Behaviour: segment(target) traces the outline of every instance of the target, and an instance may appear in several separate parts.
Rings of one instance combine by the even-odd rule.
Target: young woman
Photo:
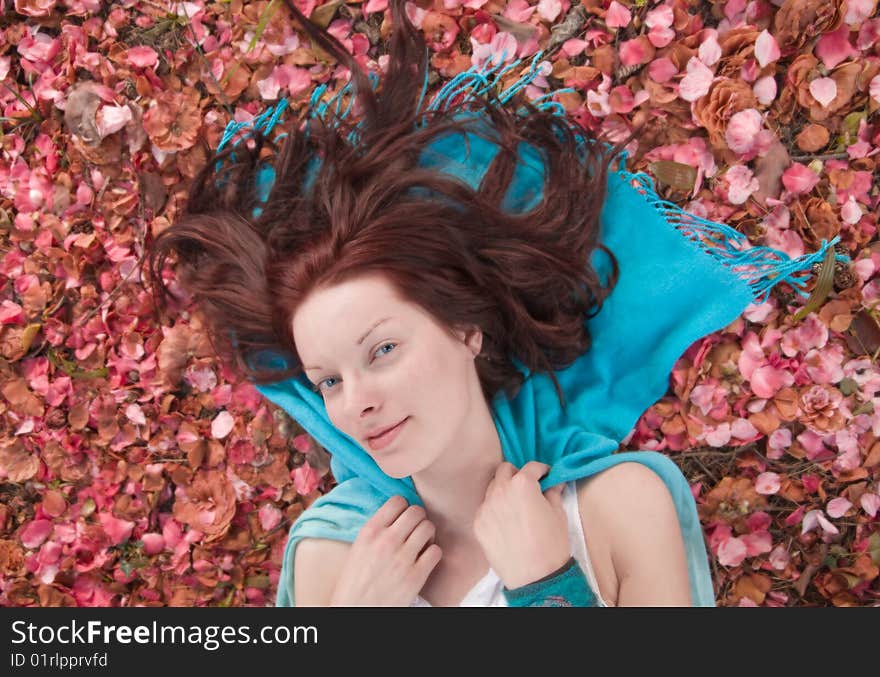
[[[407,299],[407,288],[382,272],[359,275],[313,289],[292,315],[293,336],[308,378],[320,390],[332,423],[363,446],[389,477],[411,477],[425,507],[410,506],[398,495],[389,500],[365,525],[354,543],[304,538],[294,557],[297,605],[405,605],[413,603],[447,606],[466,604],[502,605],[500,582],[510,591],[538,580],[563,567],[573,554],[585,573],[599,605],[689,605],[687,564],[675,509],[662,479],[639,463],[623,463],[586,480],[560,484],[542,494],[537,480],[550,468],[534,461],[519,469],[506,462],[476,365],[485,358],[483,332],[477,327],[454,331],[422,306]]]
[[[251,142],[216,152],[193,185],[186,212],[151,244],[150,272],[160,309],[167,305],[163,265],[175,253],[180,283],[203,311],[214,345],[333,454],[333,473],[340,484],[305,511],[292,528],[279,584],[278,605],[713,605],[714,599],[700,527],[689,485],[672,462],[654,452],[613,453],[640,413],[663,394],[671,362],[695,339],[732,321],[753,298],[753,291],[679,235],[629,187],[627,207],[607,218],[637,220],[614,244],[631,261],[626,300],[602,313],[616,337],[590,335],[589,325],[618,283],[617,258],[599,238],[609,167],[632,137],[609,148],[552,107],[523,104],[515,114],[493,95],[482,73],[463,74],[480,96],[455,99],[454,90],[441,90],[442,105],[424,107],[427,64],[425,41],[405,16],[402,0],[392,0],[393,27],[387,64],[379,92],[337,40],[311,23],[288,1],[289,9],[314,42],[349,68],[356,95],[347,102],[359,119],[328,112],[272,140],[258,128]],[[265,156],[284,138],[267,183]],[[605,278],[590,256],[603,251],[610,261]],[[690,284],[700,284],[699,301],[675,295]],[[667,290],[653,297],[648,290],[659,270]],[[790,261],[784,275],[764,267],[773,283],[789,279]],[[561,384],[577,406],[568,412]],[[284,358],[267,364],[258,357],[266,353]]]

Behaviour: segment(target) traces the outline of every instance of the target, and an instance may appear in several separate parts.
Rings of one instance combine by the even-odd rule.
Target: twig
[[[838,153],[832,153],[820,155],[812,155],[790,156],[791,161],[804,162],[808,162],[814,160],[821,160],[848,159],[850,155],[846,152],[840,152]]]

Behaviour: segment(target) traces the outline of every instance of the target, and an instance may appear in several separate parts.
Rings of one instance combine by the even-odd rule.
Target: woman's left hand
[[[507,462],[501,463],[487,489],[485,497],[475,516],[474,533],[489,563],[509,590],[539,580],[563,566],[571,556],[566,516],[562,501],[563,482],[542,493],[538,481],[551,469],[548,465],[532,460],[518,471],[515,466]]]

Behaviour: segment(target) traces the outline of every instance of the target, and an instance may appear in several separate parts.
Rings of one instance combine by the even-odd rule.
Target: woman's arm
[[[686,555],[679,522],[673,501],[664,481],[650,468],[638,462],[621,462],[590,479],[579,493],[579,505],[582,521],[602,524],[602,531],[608,535],[614,571],[619,582],[616,606],[691,606],[691,600]]]
[[[294,554],[294,601],[296,606],[329,606],[331,597],[351,548],[351,543],[326,539],[304,538],[296,547]]]

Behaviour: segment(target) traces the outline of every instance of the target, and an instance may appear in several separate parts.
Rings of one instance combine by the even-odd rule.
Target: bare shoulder
[[[297,544],[294,554],[294,597],[296,606],[328,606],[331,597],[351,547],[350,543],[328,539],[306,538]]]
[[[638,462],[621,462],[591,477],[579,480],[577,484],[579,507],[582,520],[602,525],[601,530],[607,540],[615,575],[619,583],[617,605],[656,606],[690,605],[690,593],[686,555],[680,525],[672,497],[663,479],[647,466]]]

